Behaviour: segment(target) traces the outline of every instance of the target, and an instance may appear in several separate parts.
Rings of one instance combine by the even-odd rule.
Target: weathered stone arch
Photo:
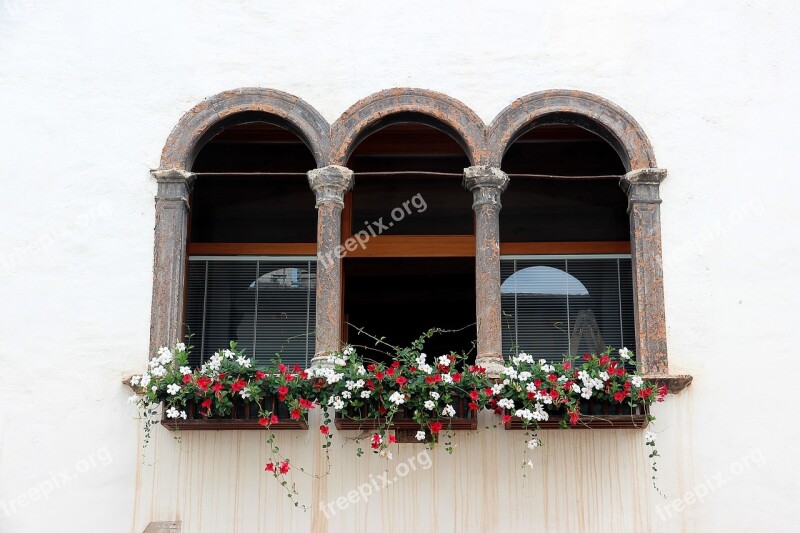
[[[162,152],[160,168],[190,170],[195,157],[206,142],[225,128],[248,121],[255,120],[270,122],[291,130],[307,145],[319,168],[328,164],[330,126],[318,111],[300,98],[281,91],[262,88],[241,88],[220,93],[206,99],[184,114],[170,134]]]
[[[392,123],[412,121],[424,123],[443,131],[455,139],[461,146],[472,164],[481,164],[486,155],[485,126],[483,122],[471,109],[461,102],[443,94],[429,90],[406,88],[395,88],[376,93],[361,100],[352,106],[331,126],[331,163],[344,166],[358,143],[370,134]]]
[[[538,125],[556,123],[573,124],[594,132],[609,143],[617,151],[627,171],[657,167],[653,149],[641,126],[624,110],[615,104],[601,97],[585,92],[570,90],[550,90],[530,94],[516,100],[502,111],[492,122],[488,130],[488,164],[499,167],[506,150],[518,137]]]

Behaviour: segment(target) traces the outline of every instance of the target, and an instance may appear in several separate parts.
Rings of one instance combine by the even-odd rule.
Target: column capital
[[[486,166],[472,166],[464,169],[464,178],[463,183],[465,188],[473,193],[473,209],[480,205],[495,205],[499,208],[501,205],[500,198],[502,193],[508,185],[509,179],[506,173],[496,167]]]
[[[656,204],[661,203],[659,192],[660,183],[667,177],[667,169],[649,168],[630,171],[620,179],[620,186],[627,195],[629,200],[629,208],[631,203],[651,203]]]
[[[353,176],[353,171],[345,167],[336,165],[330,165],[325,167],[314,169],[307,173],[309,184],[316,196],[316,208],[325,203],[332,203],[342,207],[344,206],[344,194],[351,189],[354,181]]]
[[[192,188],[196,178],[194,173],[180,169],[158,169],[149,171],[158,184],[158,191],[156,197],[157,200],[166,200],[183,201],[188,207],[188,195]]]

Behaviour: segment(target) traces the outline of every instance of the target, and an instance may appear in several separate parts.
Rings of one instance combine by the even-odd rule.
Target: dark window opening
[[[435,336],[426,343],[425,350],[428,355],[437,356],[452,351],[470,353],[474,361],[475,321],[475,258],[381,258],[377,259],[354,259],[345,263],[344,311],[345,320],[351,324],[348,328],[348,342],[357,345],[375,347],[375,340],[358,333],[357,327],[376,337],[386,337],[386,342],[396,346],[407,346],[422,333],[433,327],[459,331]],[[362,352],[373,359],[385,361],[388,357],[375,350],[366,349]],[[381,351],[392,351],[383,346],[378,346]]]

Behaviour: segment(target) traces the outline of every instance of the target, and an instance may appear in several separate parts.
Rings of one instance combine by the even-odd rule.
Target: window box
[[[573,429],[640,429],[648,426],[649,406],[638,405],[631,408],[627,403],[603,402],[591,400],[581,400],[580,418],[575,426],[566,426]],[[538,427],[542,430],[563,428],[562,422],[566,420],[566,411],[563,407],[559,409],[548,409],[549,420],[538,423]],[[513,417],[505,426],[505,430],[522,430],[535,428],[535,421],[531,422],[526,429],[521,418]]]
[[[335,421],[335,427],[340,430],[373,430],[383,426],[385,422],[383,418],[370,417],[369,413],[377,413],[377,408],[365,405],[356,408],[351,407],[343,413],[337,411]],[[433,420],[442,423],[443,429],[460,430],[477,430],[477,412],[468,409],[469,398],[458,398],[453,405],[456,411],[456,416],[449,418],[444,418]],[[415,432],[423,428],[413,418],[413,412],[404,406],[400,406],[388,429],[411,431]]]
[[[230,412],[226,415],[214,415],[207,417],[203,416],[199,401],[188,401],[185,407],[187,419],[170,419],[163,413],[161,424],[171,431],[182,430],[246,430],[265,429],[259,422],[259,409],[257,403],[236,399]],[[280,402],[274,397],[267,397],[262,400],[263,408],[274,413],[278,416],[279,422],[271,424],[269,429],[276,430],[308,430],[307,418],[302,417],[298,420],[290,419],[289,410],[285,402]]]

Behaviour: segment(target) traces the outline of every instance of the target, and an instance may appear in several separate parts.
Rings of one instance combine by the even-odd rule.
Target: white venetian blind
[[[267,361],[279,356],[284,363],[308,366],[314,349],[316,276],[316,259],[312,257],[289,258],[229,256],[225,257],[190,257],[187,287],[186,321],[188,330],[193,336],[190,343],[194,346],[191,363],[197,365],[209,358],[215,351],[227,347],[230,340],[235,340],[248,356],[256,356],[257,361]]]
[[[624,346],[634,349],[634,324],[632,276],[630,255],[584,255],[580,256],[513,256],[501,257],[503,349],[506,356],[523,351],[540,358],[560,360],[563,355],[581,355],[585,353],[596,353],[608,345],[618,348]]]

